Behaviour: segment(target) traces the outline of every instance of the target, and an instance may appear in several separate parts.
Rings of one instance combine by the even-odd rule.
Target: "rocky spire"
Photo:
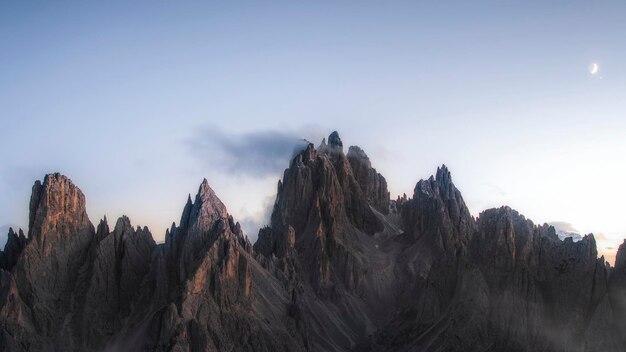
[[[312,143],[309,143],[308,145],[293,157],[290,163],[290,165],[303,165],[308,162],[308,161],[316,158],[317,156],[317,151]]]
[[[446,166],[442,165],[437,170],[435,177],[431,176],[428,180],[420,180],[415,187],[413,198],[404,204],[402,213],[405,231],[416,239],[421,237],[441,249],[454,251],[465,246],[473,232],[474,221],[459,191],[452,182],[451,175]]]
[[[109,229],[108,223],[106,215],[100,221],[97,227],[96,232],[96,236],[98,240],[99,241],[100,241],[109,234],[110,230]]]
[[[191,198],[191,193],[190,195],[189,193],[188,198],[182,213],[180,222],[180,226],[186,228],[189,226],[191,212],[193,207],[193,204]]]
[[[210,229],[214,222],[220,219],[228,219],[228,214],[226,208],[210,186],[205,177],[200,186],[189,215],[189,228],[192,229],[202,231],[206,231]],[[190,199],[188,199],[187,205],[190,205]],[[183,217],[185,216],[185,212],[183,212]]]
[[[452,184],[452,180],[450,171],[448,169],[445,164],[442,164],[442,166],[437,168],[436,176],[436,180],[441,186],[446,187],[447,187]]]
[[[323,138],[321,143],[320,144],[318,148],[320,150],[322,150],[328,147],[326,140],[326,138]]]
[[[13,228],[9,228],[8,237],[3,251],[0,251],[0,268],[7,271],[11,271],[17,262],[20,255],[26,245],[27,241],[22,230],[19,228],[19,234],[14,232]]]
[[[181,216],[181,223],[178,228],[173,224],[167,234],[164,254],[167,260],[167,273],[168,279],[175,287],[182,284],[196,273],[203,260],[207,260],[208,251],[221,243],[232,241],[234,246],[240,246],[249,251],[251,246],[244,236],[240,226],[229,214],[225,206],[209,185],[208,181],[204,179],[198,189],[194,202],[191,201],[191,196],[189,196]]]
[[[341,139],[337,131],[334,131],[329,135],[328,140],[328,145],[331,149],[341,151],[343,151],[343,144]]]

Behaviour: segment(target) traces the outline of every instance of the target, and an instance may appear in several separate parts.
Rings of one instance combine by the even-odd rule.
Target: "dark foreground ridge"
[[[509,207],[487,210],[474,220],[444,165],[430,179],[418,181],[412,196],[390,200],[385,178],[376,171],[364,151],[352,146],[344,155],[343,143],[336,131],[316,149],[312,143],[293,158],[278,185],[277,196],[269,226],[260,230],[257,242],[252,245],[205,179],[195,197],[187,200],[179,224],[170,226],[164,244],[156,244],[147,228],[133,227],[128,217],[119,218],[111,230],[105,217],[95,228],[86,214],[84,194],[65,176],[52,173],[33,186],[28,234],[10,229],[8,241],[0,256],[0,351],[443,351],[626,351],[626,243],[619,247],[615,269],[598,257],[593,234],[575,243],[571,238],[561,241],[550,225],[537,226]]]

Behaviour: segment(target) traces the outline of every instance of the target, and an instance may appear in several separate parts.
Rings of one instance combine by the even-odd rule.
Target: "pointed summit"
[[[291,161],[291,164],[297,163],[298,164],[302,164],[307,162],[310,160],[315,159],[317,155],[317,151],[312,143],[308,143],[306,147],[299,151],[299,153],[294,156]]]
[[[472,232],[474,221],[464,201],[460,192],[452,183],[451,174],[445,165],[438,167],[435,176],[431,176],[428,180],[420,180],[415,187],[412,199],[403,206],[403,220],[406,233],[411,233],[415,239],[422,237],[427,238],[435,245],[445,250],[452,250],[466,244],[467,240]],[[440,231],[444,227],[447,231]]]
[[[189,193],[187,201],[182,214],[180,222],[180,226],[186,228],[189,224],[189,220],[191,212],[193,205],[191,198],[191,196]]]
[[[209,184],[206,178],[203,178],[203,180],[199,188],[199,194],[203,194],[214,193],[214,192],[209,185]]]
[[[21,229],[19,231],[19,235],[10,227],[9,229],[7,241],[4,246],[4,250],[0,250],[0,268],[7,271],[11,271],[17,262],[20,255],[25,246],[27,241]]]
[[[323,139],[319,147],[317,148],[320,150],[321,150],[327,147],[326,138],[323,138]]]
[[[116,224],[114,230],[115,233],[120,234],[124,232],[125,230],[128,231],[128,230],[132,231],[132,226],[129,218],[125,215],[123,215],[117,219]]]
[[[228,216],[226,207],[218,197],[210,186],[206,178],[202,182],[200,186],[191,210],[189,217],[189,227],[195,226],[195,227],[204,231],[208,231],[214,222],[220,219],[227,220]]]
[[[204,178],[199,188],[195,204],[199,201],[203,204],[209,205],[213,207],[217,210],[225,210],[225,206],[217,196],[213,189],[210,186],[206,178]]]
[[[107,219],[106,214],[100,221],[97,227],[96,234],[98,241],[102,240],[105,237],[110,233]]]
[[[437,182],[442,185],[448,185],[448,184],[452,183],[451,173],[448,169],[445,164],[442,164],[442,166],[437,168],[436,177]]]
[[[350,146],[348,150],[347,156],[350,160],[350,158],[357,159],[361,159],[364,164],[368,167],[371,167],[371,162],[369,158],[363,149],[357,146]]]
[[[339,135],[337,131],[334,131],[329,135],[328,140],[328,144],[331,148],[336,149],[343,150],[343,144]]]

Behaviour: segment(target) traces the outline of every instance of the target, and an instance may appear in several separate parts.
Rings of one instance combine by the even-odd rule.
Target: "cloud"
[[[292,156],[309,144],[303,139],[303,134],[296,131],[286,130],[266,130],[243,133],[233,133],[225,131],[216,126],[205,126],[197,131],[187,142],[194,156],[212,168],[220,168],[227,172],[255,177],[262,177],[278,174],[287,167]]]
[[[562,221],[552,221],[554,222],[549,222],[548,224],[554,227],[556,231],[561,231],[571,233],[579,233],[579,232],[571,223]]]
[[[273,209],[276,197],[274,196],[269,196],[264,199],[261,210],[253,214],[247,214],[239,221],[243,231],[245,235],[249,238],[253,244],[257,239],[259,230],[263,227],[270,224],[270,219]]]
[[[604,233],[600,232],[595,232],[594,234],[594,238],[599,241],[609,241],[609,239]]]
[[[498,196],[505,197],[507,194],[505,190],[501,187],[497,185],[490,183],[486,183],[485,186],[492,192],[498,195]]]

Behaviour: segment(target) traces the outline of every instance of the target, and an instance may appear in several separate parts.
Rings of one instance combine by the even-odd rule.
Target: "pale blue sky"
[[[488,207],[509,204],[537,222],[567,221],[581,232],[596,232],[607,238],[600,246],[608,253],[626,234],[622,183],[626,177],[626,5],[619,1],[455,2],[266,2],[110,1],[0,1],[0,192],[0,224],[26,225],[30,186],[48,172],[59,171],[71,177],[86,194],[91,221],[128,214],[134,224],[148,225],[159,240],[170,223],[178,220],[188,192],[192,194],[205,176],[235,216],[247,223],[249,237],[256,238],[254,226],[262,216],[291,150],[278,152],[297,136],[317,140],[334,129],[339,131],[346,145],[360,144],[389,181],[392,194],[411,193],[416,181],[433,173],[438,165],[446,162],[474,215]],[[587,67],[596,61],[600,72],[592,76]]]

